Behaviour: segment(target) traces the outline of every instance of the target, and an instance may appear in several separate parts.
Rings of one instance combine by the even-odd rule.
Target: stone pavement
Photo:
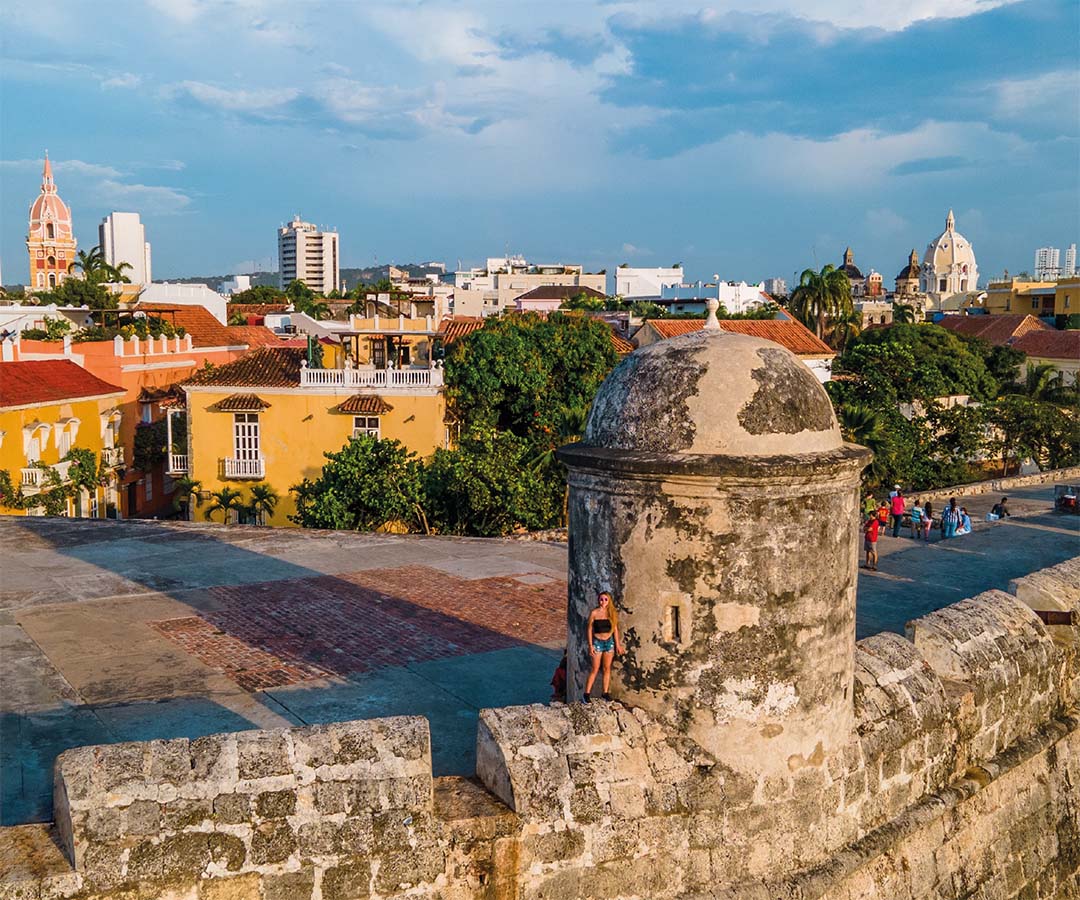
[[[566,545],[532,542],[280,530],[140,521],[120,522],[3,517],[0,525],[0,825],[51,819],[52,760],[71,746],[411,713],[426,715],[431,723],[435,774],[472,773],[478,709],[548,700],[549,680],[565,636]],[[979,529],[973,536],[927,546],[902,538],[883,537],[881,572],[859,577],[858,636],[885,629],[902,630],[906,620],[1080,552],[1076,519],[1047,513],[1052,488],[1014,494],[1013,508],[1033,515]]]

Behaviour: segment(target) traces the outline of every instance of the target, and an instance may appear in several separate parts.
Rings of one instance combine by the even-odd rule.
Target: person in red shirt
[[[866,554],[866,559],[865,568],[876,571],[878,562],[877,543],[881,524],[878,517],[872,516],[865,521],[864,526],[864,547]]]
[[[902,521],[905,510],[905,499],[901,490],[897,489],[890,501],[890,511],[892,519],[892,535],[894,538],[899,536]]]

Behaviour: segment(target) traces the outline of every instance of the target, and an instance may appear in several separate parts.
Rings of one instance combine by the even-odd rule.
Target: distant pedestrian
[[[1001,501],[997,503],[992,507],[991,514],[992,515],[999,519],[1009,517],[1011,514],[1007,505],[1008,497],[1002,497]]]
[[[924,511],[920,504],[919,498],[915,498],[910,513],[910,534],[912,539],[918,539],[922,537]]]
[[[902,491],[898,489],[892,496],[890,503],[890,511],[892,518],[892,536],[895,538],[899,537],[900,528],[905,510],[905,500]]]
[[[932,502],[928,500],[925,505],[923,512],[923,540],[929,543],[929,537],[933,524],[934,517],[933,514],[933,506]]]
[[[877,518],[879,522],[879,526],[882,533],[888,526],[889,514],[890,508],[889,503],[883,501],[879,506],[877,512]]]
[[[951,497],[942,514],[942,518],[943,538],[948,539],[954,537],[960,524],[960,510],[957,505],[957,501],[955,497]]]
[[[553,688],[551,701],[565,702],[566,698],[567,684],[567,673],[568,669],[567,652],[564,650],[560,661],[555,671],[551,680],[552,690]]]
[[[901,488],[899,484],[895,484],[893,489],[888,495],[890,502],[896,494],[900,492]]]
[[[866,555],[865,568],[876,571],[878,566],[878,559],[877,544],[881,525],[879,519],[876,515],[868,517],[864,524],[864,548]]]
[[[864,497],[862,509],[864,519],[875,514],[878,507],[878,505],[873,493],[868,491]]]
[[[960,507],[960,522],[956,533],[957,535],[970,534],[972,531],[972,523],[969,515],[965,507]]]
[[[609,692],[611,667],[614,656],[622,654],[623,650],[618,628],[618,615],[610,593],[605,591],[598,594],[597,605],[590,613],[587,623],[587,636],[591,657],[591,670],[586,682],[585,690],[582,700],[586,703],[590,702],[592,687],[602,666],[603,700],[612,700]]]

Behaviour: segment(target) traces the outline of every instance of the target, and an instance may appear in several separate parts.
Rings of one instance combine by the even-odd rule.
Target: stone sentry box
[[[843,442],[828,396],[813,374],[790,352],[767,340],[723,332],[711,322],[701,331],[643,348],[624,360],[602,385],[591,411],[583,440],[558,451],[570,471],[568,644],[569,682],[573,700],[581,697],[590,662],[585,623],[601,589],[614,594],[626,653],[614,666],[612,692],[616,698],[645,709],[688,736],[730,768],[749,775],[791,773],[805,766],[819,767],[851,737],[856,581],[858,558],[858,480],[870,451]]]

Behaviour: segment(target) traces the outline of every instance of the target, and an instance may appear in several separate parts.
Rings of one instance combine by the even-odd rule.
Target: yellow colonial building
[[[203,371],[183,385],[186,409],[171,409],[170,420],[182,413],[186,418],[187,454],[172,453],[169,470],[174,477],[184,475],[199,482],[203,497],[226,486],[242,491],[245,504],[255,483],[270,485],[280,498],[266,525],[288,526],[296,508],[291,486],[320,476],[327,452],[339,451],[354,435],[365,434],[398,441],[423,458],[450,443],[441,368],[432,362],[430,348],[440,333],[417,327],[375,331],[358,322],[340,345],[321,345],[324,367],[315,366],[310,349],[295,346],[264,348],[227,365]]]
[[[102,380],[68,359],[0,361],[0,471],[3,481],[0,514],[43,514],[45,507],[34,500],[58,489],[65,498],[57,510],[63,515],[102,518],[117,507],[117,468],[123,464],[120,430],[121,414],[118,406],[126,391]],[[72,450],[83,449],[92,452],[99,477],[94,484],[72,488]],[[21,495],[25,502],[16,505],[14,498]]]

